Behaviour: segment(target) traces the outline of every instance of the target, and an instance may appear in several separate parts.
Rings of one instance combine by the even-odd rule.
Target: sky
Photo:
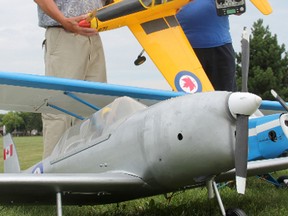
[[[37,7],[33,0],[12,0],[8,1],[0,0],[0,72],[11,72],[44,75],[44,71],[43,50],[41,46],[44,36],[45,29],[38,27]],[[122,28],[101,33],[102,40],[104,48],[106,60],[108,81],[109,83],[125,85],[169,90],[171,89],[161,74],[146,54],[147,61],[143,64],[139,66],[134,66],[134,61],[143,49],[126,26]],[[268,0],[273,8],[273,13],[267,16],[263,15],[251,4],[249,0],[246,0],[246,12],[240,16],[230,16],[230,27],[234,48],[236,52],[241,52],[241,35],[243,27],[247,27],[250,32],[254,22],[260,18],[264,20],[264,25],[269,27],[273,35],[277,35],[279,44],[285,44],[287,51],[288,43],[288,30],[287,26],[288,16],[288,0]]]

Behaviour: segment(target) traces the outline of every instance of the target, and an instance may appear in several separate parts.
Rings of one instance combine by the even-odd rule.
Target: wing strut
[[[100,108],[82,99],[76,95],[70,92],[64,92],[64,94],[76,100],[77,101],[78,101],[83,104],[86,105],[91,108],[97,111],[101,109]]]
[[[101,109],[101,108],[98,107],[92,104],[87,101],[84,100],[78,96],[70,92],[65,91],[64,94],[77,101],[97,111]],[[78,119],[82,120],[86,119],[85,118],[81,116],[69,111],[58,106],[54,105],[50,103],[47,103],[47,107],[48,106],[57,110],[64,113],[72,116]]]
[[[55,105],[48,103],[47,102],[47,106],[48,106],[64,113],[72,116],[81,120],[84,120],[85,118],[74,113],[73,112],[69,112],[69,111]]]

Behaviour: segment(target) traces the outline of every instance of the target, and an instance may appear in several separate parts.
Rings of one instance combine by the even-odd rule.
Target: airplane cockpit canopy
[[[60,155],[82,147],[88,145],[90,140],[95,140],[114,126],[119,124],[125,120],[129,116],[137,111],[141,110],[146,108],[147,106],[129,97],[121,97],[114,100],[113,102],[96,112],[89,118],[73,126],[66,131],[55,147],[52,153],[55,157]]]
[[[90,119],[90,121],[88,129],[88,133],[95,133],[95,132],[100,135],[110,129],[114,123],[118,122],[119,123],[123,121],[128,116],[129,116],[139,110],[145,109],[147,106],[129,97],[121,97],[116,99],[111,103],[92,115]]]

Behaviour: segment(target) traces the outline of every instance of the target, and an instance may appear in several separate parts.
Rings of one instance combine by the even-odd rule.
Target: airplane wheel
[[[283,187],[288,187],[288,183],[287,182],[288,180],[288,176],[280,176],[277,180],[279,184]],[[286,179],[286,183],[285,181]]]
[[[144,56],[138,56],[138,57],[134,62],[135,65],[137,66],[142,64],[146,61],[146,57]]]
[[[243,210],[236,208],[232,209],[228,209],[226,212],[226,216],[247,216],[245,212]]]

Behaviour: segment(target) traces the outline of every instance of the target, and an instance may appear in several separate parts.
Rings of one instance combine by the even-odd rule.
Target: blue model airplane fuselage
[[[268,115],[249,119],[249,146],[248,159],[249,161],[261,159],[266,159],[279,157],[283,153],[288,150],[288,141],[285,135],[285,128],[280,125],[287,125],[288,121],[287,120],[287,114],[276,113],[276,114]]]

